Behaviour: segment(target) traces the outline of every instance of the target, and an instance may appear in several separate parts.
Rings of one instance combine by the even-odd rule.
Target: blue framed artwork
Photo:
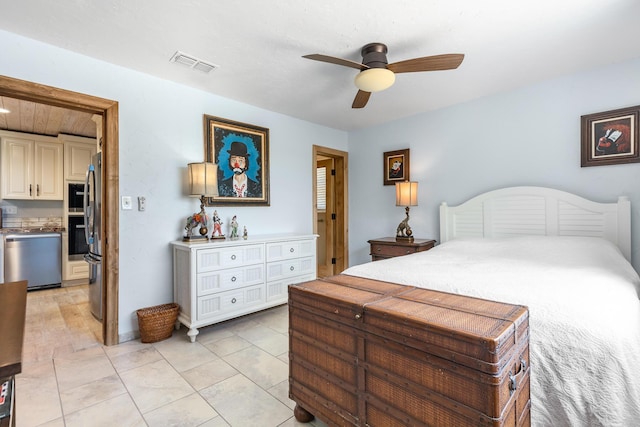
[[[269,129],[204,114],[205,136],[205,161],[216,163],[218,167],[218,196],[209,198],[208,204],[223,205],[256,205],[269,206]]]

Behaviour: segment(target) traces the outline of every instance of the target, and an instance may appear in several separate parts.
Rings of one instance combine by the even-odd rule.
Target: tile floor
[[[327,427],[319,419],[307,424],[298,423],[293,417],[293,402],[288,399],[288,307],[282,306],[202,329],[195,343],[190,343],[184,327],[167,340],[151,344],[143,344],[138,340],[107,347],[100,344],[101,325],[89,313],[87,285],[31,292],[28,296],[23,372],[17,376],[17,427],[134,426],[238,426]]]

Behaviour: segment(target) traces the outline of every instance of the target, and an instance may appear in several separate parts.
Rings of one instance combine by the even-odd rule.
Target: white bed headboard
[[[492,191],[479,195],[457,206],[452,207],[443,202],[440,207],[440,238],[442,242],[461,237],[505,237],[523,235],[592,236],[604,238],[616,244],[629,262],[631,255],[631,236],[630,229],[631,219],[629,198],[621,195],[616,203],[597,203],[567,192],[541,187],[512,187]]]

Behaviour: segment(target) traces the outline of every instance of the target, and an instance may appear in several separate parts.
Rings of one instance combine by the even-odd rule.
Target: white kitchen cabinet
[[[287,289],[289,284],[316,279],[316,235],[273,235],[251,237],[247,239],[227,240],[214,240],[206,243],[172,242],[173,260],[174,301],[180,305],[177,327],[181,323],[189,328],[188,335],[194,343],[199,328],[271,307],[287,303],[288,295]]]
[[[70,284],[76,284],[76,281],[84,283],[89,276],[89,264],[82,259],[76,260],[69,260],[68,252],[69,254],[68,232],[62,232],[62,274],[63,286]]]
[[[65,181],[64,190],[64,206],[69,207],[69,198],[73,196],[69,191],[69,184],[83,183],[86,178],[86,172],[94,154],[97,152],[97,143],[96,139],[63,134],[59,134],[57,139],[64,145],[64,177]],[[89,264],[82,259],[70,258],[67,237],[65,237],[65,241],[63,245],[63,281],[67,284],[71,284],[88,283],[89,273]],[[71,227],[69,219],[72,216],[80,216],[76,213],[71,213],[65,207],[63,219],[64,223],[69,231]]]
[[[64,178],[69,181],[84,181],[85,179],[88,166],[91,162],[93,156],[97,151],[97,143],[96,139],[80,137],[68,135],[59,135],[58,138],[64,145]]]
[[[12,132],[0,132],[1,144],[2,166],[1,174],[2,178],[1,193],[3,199],[44,200],[63,200],[63,145],[55,138],[36,135],[21,134]]]

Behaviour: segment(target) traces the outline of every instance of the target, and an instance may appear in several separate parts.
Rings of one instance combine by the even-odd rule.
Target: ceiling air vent
[[[220,66],[207,62],[203,61],[197,58],[179,51],[176,52],[169,61],[172,62],[177,63],[202,72],[207,73],[219,67]]]

